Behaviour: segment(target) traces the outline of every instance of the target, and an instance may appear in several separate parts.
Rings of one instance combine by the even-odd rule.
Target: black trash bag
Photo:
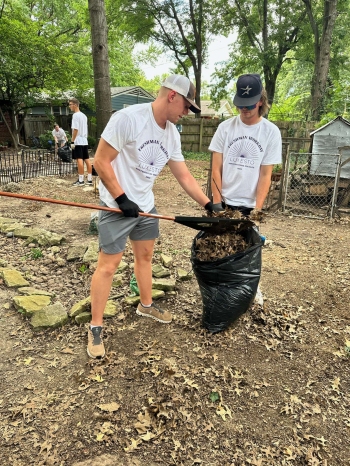
[[[261,252],[263,241],[254,227],[249,227],[242,235],[249,245],[246,250],[215,261],[201,261],[196,256],[196,240],[208,234],[202,231],[194,238],[191,250],[191,261],[194,273],[197,279],[202,297],[203,307],[202,325],[213,334],[225,330],[231,323],[248,310],[255,296],[259,283],[261,271]]]
[[[67,142],[65,145],[59,148],[58,149],[57,153],[60,158],[62,162],[67,163],[71,163],[72,161],[72,151]]]

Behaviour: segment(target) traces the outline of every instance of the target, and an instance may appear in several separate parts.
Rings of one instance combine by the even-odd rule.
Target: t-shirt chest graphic
[[[138,159],[138,165],[136,169],[143,173],[146,178],[153,176],[157,176],[161,171],[164,166],[170,158],[168,151],[161,140],[155,139],[148,139],[138,145],[137,149]]]

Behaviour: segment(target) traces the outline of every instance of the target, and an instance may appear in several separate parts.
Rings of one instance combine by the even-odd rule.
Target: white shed
[[[310,169],[310,174],[334,177],[334,164],[331,158],[323,157],[322,154],[328,155],[339,154],[339,147],[346,146],[350,146],[350,122],[340,116],[321,127],[309,134],[312,139],[312,155]],[[340,177],[346,179],[350,179],[350,163],[347,163],[341,170]],[[342,160],[344,160],[350,156],[350,149],[341,151],[343,155]]]

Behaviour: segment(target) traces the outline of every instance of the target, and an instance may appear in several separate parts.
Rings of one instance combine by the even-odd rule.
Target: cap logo
[[[249,95],[250,90],[251,90],[253,89],[249,87],[249,86],[248,84],[245,88],[241,88],[242,91],[244,91],[242,94],[242,96],[246,94]]]

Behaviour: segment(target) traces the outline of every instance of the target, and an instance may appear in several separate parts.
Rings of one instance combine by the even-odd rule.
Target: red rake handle
[[[4,192],[0,192],[0,196],[4,196],[28,200],[51,203],[83,208],[109,211],[119,213],[123,213],[120,209],[104,206],[100,206],[93,204],[82,204],[74,202],[53,199],[47,198],[43,198],[36,196],[27,195],[14,193]],[[140,216],[148,217],[167,220],[175,221],[175,217],[159,215],[141,212],[138,212]]]

